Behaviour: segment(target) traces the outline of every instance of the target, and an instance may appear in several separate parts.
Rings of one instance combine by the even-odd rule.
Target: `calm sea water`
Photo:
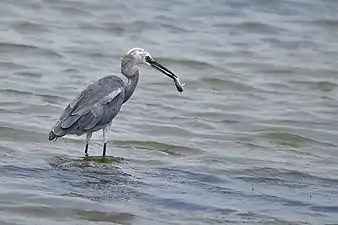
[[[288,1],[266,0],[218,0],[202,1],[192,0],[146,1],[74,0],[1,0],[0,5],[0,220],[2,225],[76,224],[171,224],[338,224],[338,69],[338,1],[292,0]],[[133,47],[142,47],[160,62],[179,75],[186,87],[182,94],[177,92],[171,80],[153,70],[141,67],[141,80],[134,95],[114,121],[108,144],[108,158],[103,163],[98,156],[102,153],[102,139],[100,131],[94,135],[89,152],[96,157],[84,159],[84,137],[66,137],[54,143],[48,142],[48,132],[66,105],[85,87],[103,76],[120,73],[120,57]]]

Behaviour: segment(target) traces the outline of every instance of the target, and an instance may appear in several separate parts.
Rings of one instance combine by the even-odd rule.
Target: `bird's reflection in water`
[[[119,164],[124,162],[124,158],[120,157],[108,156],[86,156],[82,158],[83,161],[99,163],[114,164]]]
[[[49,163],[55,171],[57,183],[62,186],[61,196],[73,196],[86,198],[97,201],[122,200],[128,200],[135,191],[133,187],[139,183],[135,178],[129,174],[123,172],[119,165],[121,165],[124,159],[115,157],[90,156],[76,159],[65,156],[57,156],[52,158]]]

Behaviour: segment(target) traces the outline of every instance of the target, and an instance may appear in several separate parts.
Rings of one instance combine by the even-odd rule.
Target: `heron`
[[[59,138],[69,134],[80,136],[86,134],[84,153],[88,157],[88,146],[93,133],[102,129],[103,141],[103,149],[102,156],[106,156],[107,141],[113,120],[120,111],[122,105],[130,99],[134,92],[138,83],[139,77],[139,69],[138,65],[145,65],[148,67],[153,68],[161,72],[165,75],[174,80],[177,90],[182,93],[184,84],[181,84],[178,77],[172,72],[153,59],[148,52],[141,48],[131,48],[121,59],[121,72],[127,79],[127,83],[117,76],[113,75],[105,76],[94,83],[89,85],[70,102],[64,110],[59,118],[49,132],[49,141],[55,141]]]

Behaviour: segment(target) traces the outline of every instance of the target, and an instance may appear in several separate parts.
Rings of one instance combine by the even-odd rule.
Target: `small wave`
[[[116,141],[115,143],[120,147],[132,147],[147,150],[159,151],[174,156],[182,156],[185,154],[192,154],[201,153],[201,150],[189,147],[181,146],[174,145],[157,142],[151,141]]]
[[[9,95],[25,96],[29,95],[33,95],[33,93],[31,92],[22,91],[18,90],[10,89],[0,89],[0,93],[6,94]]]
[[[304,21],[300,21],[302,24],[315,25],[322,27],[333,29],[337,29],[338,27],[338,20],[336,19],[316,19],[318,20]]]
[[[169,24],[164,24],[160,25],[164,28],[167,29],[172,32],[175,33],[181,33],[179,34],[184,35],[183,33],[188,33],[193,31],[191,30],[186,29],[181,26],[177,26],[173,24],[171,24],[167,23]]]
[[[235,24],[229,24],[225,26],[228,26],[237,27],[237,28],[245,30],[245,32],[259,33],[274,34],[281,32],[279,31],[283,31],[286,30],[280,27],[274,26],[262,22],[254,21],[246,21],[241,23]]]
[[[225,183],[226,181],[215,174],[212,174],[197,172],[190,171],[177,168],[158,168],[160,178],[161,177],[165,177],[169,178],[174,177],[179,177],[179,180],[184,180],[183,184],[184,183],[189,183],[200,186],[204,183],[205,184],[218,184]]]
[[[268,67],[261,68],[261,71],[265,73],[277,75],[282,75],[280,74],[287,75],[294,75],[295,72],[296,71],[291,68],[280,67],[275,65],[270,65],[272,66]]]
[[[53,95],[43,94],[39,94],[31,92],[19,90],[11,89],[0,89],[0,93],[7,94],[5,95],[22,96],[35,96],[39,97],[44,101],[50,103],[58,103],[58,102],[66,100],[65,98]]]
[[[109,54],[107,54],[100,52],[91,51],[83,50],[73,50],[68,52],[73,53],[81,54],[81,56],[86,56],[92,58],[99,58],[97,59],[101,58],[106,59],[104,58],[109,58],[113,57]],[[76,70],[75,68],[73,71],[71,70],[73,69],[68,69],[67,68],[68,72],[75,72]]]
[[[144,21],[134,21],[130,22],[121,23],[111,22],[105,22],[98,24],[92,25],[94,24],[86,23],[81,23],[79,26],[80,29],[94,31],[103,31],[112,33],[116,35],[120,36],[125,33],[129,33],[130,34],[135,33],[139,33],[137,34],[147,31],[145,30],[150,30],[155,29],[154,25],[155,24]]]
[[[31,168],[18,166],[12,165],[2,165],[1,167],[0,165],[0,170],[3,176],[7,176],[12,178],[16,178],[20,177],[24,178],[31,177],[38,177],[43,176],[44,173],[48,171],[49,170],[38,168]]]
[[[327,91],[331,91],[337,88],[338,86],[338,84],[328,81],[292,81],[294,82],[289,82],[290,84],[303,85],[307,87],[308,87],[308,89],[312,91],[312,90]]]
[[[115,35],[120,36],[126,32],[127,32],[127,30],[122,24],[118,23],[110,22],[105,22],[107,23],[98,24],[92,25],[94,24],[85,23],[81,23],[79,26],[80,29],[90,31],[104,31],[115,34]]]
[[[45,26],[41,24],[36,23],[28,21],[23,21],[21,22],[16,22],[11,25],[14,29],[20,32],[29,33],[45,32],[49,32],[49,29]]]
[[[268,167],[258,167],[256,168],[240,170],[233,170],[229,171],[229,176],[236,178],[238,174],[240,180],[243,176],[254,178],[262,179],[267,178],[266,182],[279,182],[276,180],[270,180],[273,179],[280,179],[279,181],[284,182],[287,184],[292,185],[292,182],[296,181],[300,182],[303,181],[310,184],[312,183],[325,185],[327,184],[334,185],[338,185],[338,179],[329,178],[321,177],[309,174],[304,172],[292,170],[280,169]],[[304,184],[299,184],[302,185]]]
[[[76,210],[76,214],[80,215],[81,218],[87,220],[85,221],[105,222],[112,222],[118,224],[133,224],[133,221],[135,217],[135,215],[130,213],[109,212],[105,212],[90,210]]]
[[[40,54],[41,54],[45,56],[52,56],[60,58],[62,58],[64,57],[60,54],[56,52],[51,49],[43,48],[32,45],[15,43],[1,42],[0,43],[0,50],[3,52],[13,52],[22,54],[24,52],[35,51],[31,53]]]
[[[0,126],[0,137],[4,140],[20,140],[20,142],[30,142],[35,139],[42,134],[30,130],[26,130],[18,128],[4,126]]]
[[[298,221],[292,221],[292,222],[278,218],[272,216],[265,213],[263,214],[256,213],[249,211],[250,212],[242,213],[238,213],[237,216],[241,217],[241,221],[256,221],[253,223],[247,223],[250,224],[271,225],[311,225],[310,223]]]
[[[286,206],[302,206],[302,207],[306,206],[310,206],[311,204],[305,202],[292,199],[284,198],[285,197],[280,197],[272,195],[262,194],[254,194],[250,197],[261,199],[266,199],[264,200],[276,203],[274,202],[279,202]]]
[[[225,209],[206,205],[202,204],[193,203],[173,198],[164,198],[152,197],[152,201],[162,206],[175,209],[176,210],[183,210],[187,212],[192,211],[196,212],[201,211],[215,212],[224,215],[231,214],[237,212],[237,210],[229,209]]]
[[[2,67],[2,69],[14,70],[21,69],[29,69],[29,67],[24,65],[12,62],[6,62],[2,61],[1,63],[0,61],[0,67]],[[1,50],[1,46],[0,48]]]
[[[16,75],[25,77],[40,78],[43,76],[41,73],[31,72],[19,72],[15,73]]]
[[[329,143],[316,140],[311,138],[305,137],[300,135],[287,132],[270,132],[266,131],[268,132],[260,132],[256,134],[259,136],[268,139],[277,143],[277,144],[290,146],[295,147],[297,147],[301,145],[316,144],[320,145],[321,146],[331,147],[335,147],[336,145]]]
[[[78,69],[74,68],[66,68],[68,69],[64,69],[63,72],[68,73],[79,73],[80,71]]]
[[[217,87],[217,89],[228,89],[246,91],[262,91],[254,87],[247,85],[243,83],[234,81],[217,78],[205,77],[207,78],[202,78],[201,81],[215,88]]]
[[[51,5],[51,8],[54,9],[58,10],[64,14],[66,14],[68,16],[89,16],[94,15],[89,11],[84,9],[84,7],[80,8],[73,6],[55,5]]]
[[[292,188],[304,188],[308,186],[308,185],[300,183],[297,181],[290,181],[278,178],[270,177],[255,177],[241,176],[237,176],[236,179],[242,180],[250,183],[263,184],[278,186],[278,187],[282,186]]]
[[[4,50],[8,50],[9,48],[9,50],[13,49],[20,50],[31,50],[40,49],[37,47],[32,45],[22,44],[12,43],[4,42],[0,42],[0,49]]]
[[[211,68],[216,68],[215,66],[209,63],[196,60],[185,59],[181,59],[165,58],[157,57],[156,60],[160,62],[171,64],[180,64],[186,66],[190,68],[202,69]]]
[[[132,224],[133,219],[136,216],[130,213],[111,212],[107,212],[94,210],[82,209],[81,205],[75,207],[65,206],[58,206],[52,205],[53,198],[51,198],[48,203],[48,205],[44,204],[43,205],[39,204],[28,203],[23,205],[8,205],[0,206],[0,210],[3,212],[8,212],[11,214],[18,214],[30,217],[31,218],[38,217],[39,219],[44,218],[65,218],[69,217],[70,218],[74,216],[73,213],[77,214],[80,218],[88,221],[103,222],[112,222],[115,224]]]
[[[60,102],[64,102],[68,99],[58,96],[53,95],[41,94],[36,95],[40,97],[41,97],[42,101],[52,104],[59,104]]]
[[[320,212],[333,213],[338,213],[338,205],[334,206],[311,206],[310,209],[316,212]]]
[[[235,142],[251,148],[252,150],[253,148],[261,150],[266,148],[265,146],[253,143],[247,142],[245,137],[244,139],[243,137],[243,142],[242,140],[238,141]],[[237,123],[240,121],[235,121],[235,123]],[[241,139],[241,138],[242,137],[238,138]]]

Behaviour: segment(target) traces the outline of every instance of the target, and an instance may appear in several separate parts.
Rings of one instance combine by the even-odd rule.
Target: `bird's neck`
[[[139,73],[138,68],[134,74],[135,75],[129,76],[125,76],[129,79],[128,80],[125,86],[125,95],[123,103],[130,99],[130,98],[133,94],[135,90],[138,83],[139,77]]]

